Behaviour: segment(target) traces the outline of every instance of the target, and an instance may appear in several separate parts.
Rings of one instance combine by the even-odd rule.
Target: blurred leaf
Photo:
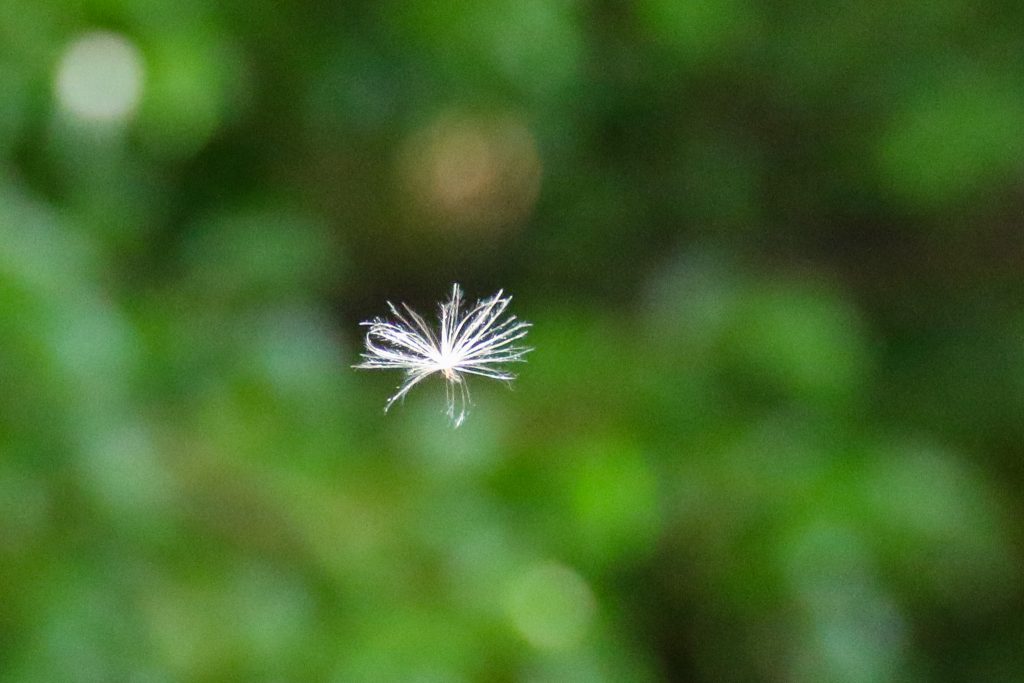
[[[870,363],[863,331],[856,312],[844,301],[824,288],[810,284],[782,285],[776,284],[748,292],[733,324],[723,341],[723,351],[734,369],[745,374],[753,388],[822,407],[845,406],[859,394],[866,381]]]
[[[340,265],[334,258],[336,254],[324,225],[306,213],[278,206],[252,205],[208,217],[196,226],[187,245],[185,256],[189,269],[190,284],[210,300],[240,303],[256,301],[288,300],[297,294],[323,287],[338,274]]]
[[[656,474],[635,444],[613,438],[594,437],[574,443],[571,451],[554,455],[562,464],[565,480],[562,485],[568,498],[568,518],[572,520],[570,534],[566,540],[576,556],[586,560],[591,569],[618,567],[641,561],[655,552],[661,523],[661,505]]]
[[[456,2],[442,2],[438,0],[416,0],[396,8],[397,20],[423,43],[435,61],[449,70],[453,79],[473,81],[480,87],[494,88],[492,78],[497,77],[508,87],[533,97],[548,98],[562,94],[573,85],[582,66],[583,40],[578,30],[575,4],[567,0],[502,0],[484,5],[463,0]]]
[[[681,58],[687,66],[700,65],[724,57],[746,46],[753,40],[759,37],[760,23],[757,6],[744,0],[644,0],[637,5],[637,10],[646,30],[662,45]]]
[[[915,207],[936,209],[967,201],[975,203],[998,194],[1002,189],[1019,183],[1024,171],[1024,141],[1018,133],[1024,125],[1024,89],[1012,81],[1004,83],[980,73],[957,73],[943,73],[937,83],[929,82],[925,88],[900,103],[879,142],[877,158],[882,179],[896,196]]]
[[[172,161],[190,157],[198,152],[242,105],[246,73],[242,56],[231,44],[228,37],[206,31],[192,31],[186,34],[161,33],[145,51],[146,69],[146,83],[138,124],[141,138],[159,156]]]

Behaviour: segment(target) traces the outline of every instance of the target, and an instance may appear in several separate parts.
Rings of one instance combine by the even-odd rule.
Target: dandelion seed
[[[454,283],[450,300],[440,305],[439,314],[440,329],[435,331],[422,316],[403,303],[400,310],[388,301],[388,307],[397,320],[374,319],[361,324],[369,327],[365,341],[367,352],[361,354],[365,361],[352,367],[363,369],[399,369],[405,371],[405,378],[385,405],[385,411],[402,398],[417,384],[435,373],[440,373],[446,384],[446,413],[454,427],[461,425],[467,415],[470,403],[467,375],[476,375],[509,382],[516,376],[501,367],[504,363],[525,362],[524,355],[532,349],[514,343],[526,336],[530,323],[520,321],[512,314],[498,322],[512,298],[500,291],[463,312],[462,289]]]

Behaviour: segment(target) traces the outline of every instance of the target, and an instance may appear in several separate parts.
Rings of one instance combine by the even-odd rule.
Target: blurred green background
[[[0,681],[737,681],[839,682],[1024,681],[1024,3],[933,0],[829,4],[743,0],[383,0],[330,3],[258,0],[0,0]],[[382,405],[401,377],[353,370],[362,342],[359,321],[383,313],[387,298],[431,311],[457,280],[473,299],[506,288],[535,348],[513,389],[479,380],[467,424],[448,427],[440,382],[425,383],[386,416]]]

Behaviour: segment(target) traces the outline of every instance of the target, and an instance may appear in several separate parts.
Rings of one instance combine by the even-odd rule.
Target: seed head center
[[[443,353],[438,360],[438,365],[445,379],[452,381],[456,381],[459,379],[457,374],[454,369],[457,363],[457,359],[455,355],[451,353]]]

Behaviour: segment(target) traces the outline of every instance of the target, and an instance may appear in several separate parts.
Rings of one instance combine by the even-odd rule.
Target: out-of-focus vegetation
[[[770,681],[1024,681],[1024,3],[932,0],[836,4],[758,3],[751,0],[274,2],[255,0],[3,0],[0,4],[0,681]],[[386,417],[381,407],[399,377],[351,371],[361,345],[359,320],[384,312],[385,298],[431,308],[456,280],[476,297],[507,288],[536,348],[513,390],[474,383],[475,409],[458,431],[445,423],[441,385],[426,383]]]

